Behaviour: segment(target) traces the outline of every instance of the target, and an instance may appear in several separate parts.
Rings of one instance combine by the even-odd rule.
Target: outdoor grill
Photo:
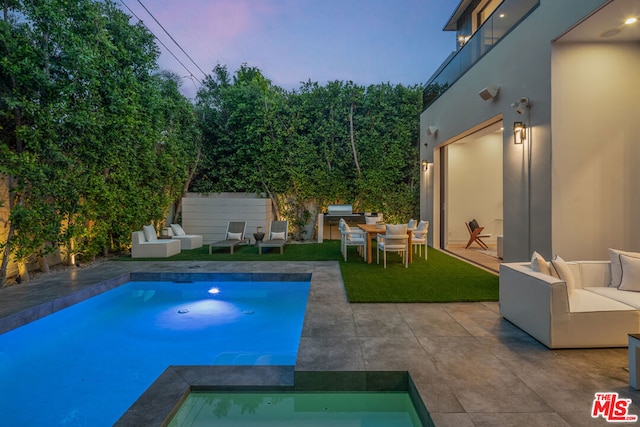
[[[328,239],[339,238],[339,233],[337,227],[338,223],[341,218],[350,226],[354,226],[365,223],[365,213],[353,213],[352,205],[348,204],[343,204],[339,205],[329,205],[326,212],[318,215],[318,240],[320,243],[325,235]],[[333,228],[336,232],[338,237],[334,237]]]

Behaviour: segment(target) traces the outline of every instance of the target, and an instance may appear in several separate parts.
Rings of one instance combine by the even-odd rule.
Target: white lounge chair
[[[202,247],[203,243],[203,236],[199,235],[190,235],[186,233],[180,224],[171,224],[171,229],[173,234],[172,238],[181,241],[181,250],[187,250],[194,249]]]
[[[181,252],[181,244],[179,240],[171,239],[158,239],[157,234],[153,225],[148,225],[143,227],[143,231],[134,231],[132,234],[132,247],[131,254],[132,258],[166,258],[177,254]]]

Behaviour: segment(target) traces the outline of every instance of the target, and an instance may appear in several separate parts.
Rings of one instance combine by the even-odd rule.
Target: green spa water
[[[243,427],[247,426],[278,427],[294,426],[299,427],[359,426],[374,427],[413,427],[422,426],[408,393],[404,392],[296,392],[292,393],[218,392],[191,392],[168,424],[169,427],[226,426]]]

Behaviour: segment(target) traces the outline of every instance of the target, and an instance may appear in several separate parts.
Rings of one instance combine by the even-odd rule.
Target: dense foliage
[[[362,87],[350,82],[332,81],[323,86],[310,82],[304,83],[299,90],[288,92],[274,85],[256,69],[244,65],[231,77],[225,66],[217,66],[197,95],[197,109],[203,121],[203,143],[202,160],[191,189],[200,192],[238,191],[259,191],[272,198],[280,216],[285,217],[295,226],[299,240],[312,238],[317,212],[329,204],[349,203],[358,211],[383,212],[389,221],[405,221],[419,215],[419,160],[418,135],[422,96],[421,87],[381,84]]]
[[[294,226],[293,235],[299,239],[312,239],[317,211],[332,203],[351,203],[356,211],[380,211],[391,221],[403,221],[418,216],[419,163],[418,133],[422,88],[385,84],[362,87],[351,82],[303,83],[298,90],[288,91],[272,84],[257,68],[244,65],[232,75],[224,66],[216,65],[197,94],[195,105],[179,93],[179,77],[157,69],[158,49],[150,32],[141,24],[133,24],[112,0],[4,0],[0,29],[0,178],[8,183],[8,194],[0,197],[0,204],[9,209],[10,218],[0,218],[0,261],[0,287],[4,285],[9,257],[22,264],[35,254],[41,261],[47,253],[63,247],[71,261],[76,254],[84,258],[130,246],[131,232],[152,221],[172,220],[184,192],[260,192],[271,198],[278,217],[289,219]]]
[[[0,285],[4,284],[7,265],[11,253],[19,263],[34,253],[42,255],[58,247],[66,247],[71,259],[77,253],[91,257],[103,251],[130,244],[131,231],[152,220],[162,220],[169,204],[181,195],[188,171],[196,156],[199,132],[192,105],[179,92],[176,77],[157,73],[158,50],[150,33],[140,25],[131,25],[128,17],[110,1],[93,1],[36,0],[25,2],[4,2],[3,19],[0,23],[0,160],[0,173],[9,183],[9,198],[3,202],[10,210],[7,239],[1,242],[2,262]]]

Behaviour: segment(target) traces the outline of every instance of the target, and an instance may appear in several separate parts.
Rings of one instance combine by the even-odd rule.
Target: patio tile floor
[[[28,284],[0,289],[0,326],[8,320],[23,322],[34,316],[17,316],[33,306],[45,311],[58,307],[52,301],[106,281],[113,283],[130,272],[312,272],[312,282],[295,371],[408,371],[423,399],[436,426],[594,426],[611,425],[602,418],[594,419],[590,415],[595,392],[618,392],[622,398],[633,399],[629,413],[640,415],[640,393],[628,386],[627,349],[549,350],[500,316],[498,303],[404,304],[351,304],[347,303],[338,262],[108,262],[101,265],[40,276]],[[182,384],[190,373],[177,367],[165,380]],[[136,413],[120,420],[120,425],[133,425]],[[273,371],[272,375],[290,382],[290,373]],[[155,401],[166,406],[173,398],[168,390],[166,397]],[[229,367],[229,381],[241,374]],[[149,424],[157,426],[162,415],[158,414]],[[158,409],[145,406],[138,411],[152,412]]]

